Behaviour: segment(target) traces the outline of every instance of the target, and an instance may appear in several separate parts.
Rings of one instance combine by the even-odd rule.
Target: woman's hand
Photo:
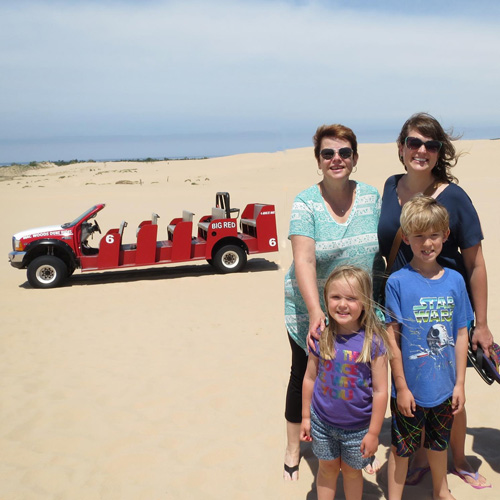
[[[490,357],[490,349],[493,343],[493,336],[488,326],[486,325],[484,326],[478,325],[475,326],[471,341],[472,349],[476,352],[478,344],[479,344],[484,352],[485,356]]]
[[[320,309],[319,311],[309,316],[309,328],[307,336],[307,344],[311,350],[315,348],[314,342],[314,338],[319,341],[321,333],[324,331],[326,323],[325,322],[325,314]]]

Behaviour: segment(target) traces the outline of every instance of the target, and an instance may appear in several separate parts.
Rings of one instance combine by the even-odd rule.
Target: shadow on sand
[[[500,473],[500,429],[480,427],[474,428],[467,427],[467,434],[474,437],[472,450],[483,458],[496,473]],[[364,480],[363,498],[378,499],[387,498],[387,461],[391,443],[391,418],[385,418],[379,439],[381,446],[387,447],[387,453],[381,468],[376,475],[376,484]],[[432,500],[432,484],[431,475],[427,474],[418,485],[405,487],[405,493],[408,497],[423,500]],[[301,443],[301,455],[311,469],[312,473],[316,479],[318,469],[318,462],[309,443]],[[468,455],[467,459],[474,469],[478,470],[483,462],[478,455]],[[343,489],[342,475],[340,473],[335,500],[345,500]],[[315,482],[311,485],[311,489],[306,496],[307,500],[317,500],[317,494]],[[453,468],[453,464],[450,451],[449,456],[449,469]]]
[[[189,265],[173,265],[157,266],[153,268],[138,268],[123,270],[117,270],[98,272],[79,273],[77,270],[61,287],[103,285],[101,284],[140,281],[169,280],[178,278],[211,276],[219,274],[210,264],[191,264]],[[254,273],[270,271],[275,271],[280,268],[277,263],[261,258],[253,258],[248,260],[246,266],[238,273]],[[27,289],[33,289],[26,280],[20,287]]]

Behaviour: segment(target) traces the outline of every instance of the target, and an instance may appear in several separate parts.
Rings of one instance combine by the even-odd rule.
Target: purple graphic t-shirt
[[[356,360],[362,350],[364,339],[364,329],[356,333],[337,337],[335,347],[335,360],[325,360],[319,354],[319,343],[315,340],[315,351],[310,352],[319,358],[318,373],[315,383],[312,400],[312,407],[321,420],[333,426],[348,430],[369,428],[372,410],[372,390],[371,363],[357,363]],[[384,355],[386,351],[382,341],[375,335],[372,344],[372,361],[376,356]]]

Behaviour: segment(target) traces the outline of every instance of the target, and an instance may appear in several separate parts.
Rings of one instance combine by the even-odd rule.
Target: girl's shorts
[[[311,407],[311,434],[313,439],[312,443],[313,451],[317,458],[321,460],[330,461],[339,458],[353,469],[360,470],[371,463],[371,458],[363,458],[360,448],[362,440],[368,431],[369,428],[352,430],[346,430],[335,427],[321,420]]]

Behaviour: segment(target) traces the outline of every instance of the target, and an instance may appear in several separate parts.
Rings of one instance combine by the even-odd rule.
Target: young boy
[[[447,210],[431,197],[419,195],[413,198],[403,206],[400,220],[404,242],[412,247],[413,257],[410,263],[389,277],[386,288],[386,320],[393,356],[391,361],[392,379],[391,411],[392,415],[392,442],[388,466],[388,482],[389,500],[401,500],[408,467],[408,459],[421,445],[423,428],[425,432],[424,442],[432,475],[434,499],[453,499],[447,485],[447,449],[454,415],[463,410],[465,399],[464,385],[467,354],[467,323],[474,318],[463,278],[458,272],[443,267],[436,261],[449,234],[449,218]]]

